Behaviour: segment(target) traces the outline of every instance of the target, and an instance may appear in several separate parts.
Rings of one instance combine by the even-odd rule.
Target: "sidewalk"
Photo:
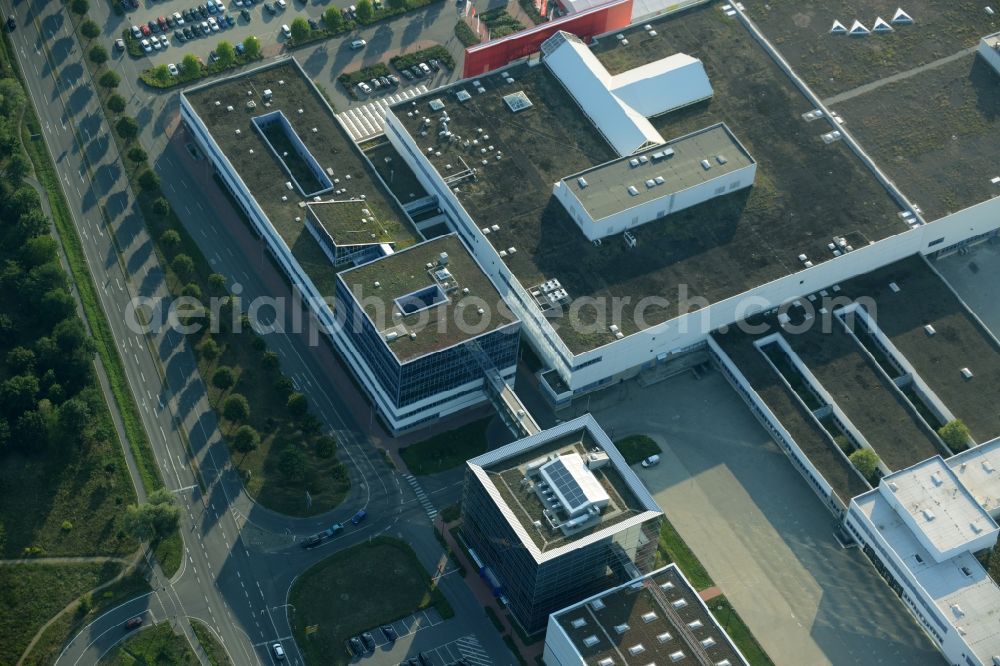
[[[501,605],[484,582],[476,573],[477,569],[467,557],[464,549],[453,537],[450,530],[459,525],[460,521],[444,524],[439,514],[434,523],[434,528],[440,530],[453,555],[469,573],[465,578],[465,583],[484,609],[491,608],[496,617],[504,627],[502,635],[509,635],[525,663],[530,664],[536,664],[543,653],[544,647],[544,642],[542,638],[530,644],[525,644],[522,640],[518,631],[514,628],[506,610]]]

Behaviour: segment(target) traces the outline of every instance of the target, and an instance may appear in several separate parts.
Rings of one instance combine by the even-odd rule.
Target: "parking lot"
[[[338,110],[391,95],[402,86],[382,88],[355,101],[335,81],[341,73],[367,67],[401,53],[407,53],[438,44],[445,45],[460,64],[464,48],[454,36],[453,29],[459,9],[449,0],[389,20],[361,28],[336,38],[317,42],[291,52],[316,82],[324,88]],[[286,8],[271,14],[260,0],[249,7],[236,4],[235,0],[223,0],[224,14],[233,18],[233,25],[181,42],[174,34],[176,26],[155,34],[166,39],[167,46],[136,59],[116,51],[118,59],[133,61],[138,70],[162,64],[174,64],[179,67],[185,55],[192,54],[206,62],[223,39],[235,46],[253,34],[260,39],[263,56],[267,58],[286,52],[281,26],[290,25],[299,16],[318,23],[327,7],[347,7],[352,0],[339,0],[335,4],[312,0],[304,4],[298,0],[285,0]],[[185,12],[204,4],[207,12],[207,0],[168,0],[161,2],[138,0],[139,5],[121,17],[114,17],[104,31],[110,47],[124,29],[149,25],[150,20],[159,27],[158,18],[170,19],[176,11],[183,19]],[[460,77],[460,72],[442,69],[418,81],[430,89]],[[351,49],[351,42],[360,39],[367,41],[365,48]],[[199,24],[219,16],[219,12],[194,19]],[[183,27],[193,28],[193,23],[186,18]],[[249,21],[241,14],[243,10],[250,16]],[[419,83],[402,81],[402,85]]]
[[[667,516],[776,664],[940,664],[942,658],[860,551],[841,548],[833,535],[834,519],[719,373],[712,371],[698,380],[687,373],[645,388],[630,380],[591,398],[590,409],[614,440],[635,432],[651,435],[663,449],[660,465],[651,469],[635,468]]]
[[[488,666],[494,663],[477,635],[472,632],[455,638],[455,620],[445,623],[433,608],[413,614],[389,624],[397,636],[393,641],[386,637],[379,627],[374,627],[368,631],[376,646],[371,653],[357,656],[353,662],[374,666],[395,666],[410,661],[421,666],[420,657],[422,653],[427,666],[448,666],[464,660],[469,666]]]

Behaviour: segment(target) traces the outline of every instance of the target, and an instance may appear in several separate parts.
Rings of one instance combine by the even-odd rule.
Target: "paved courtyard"
[[[1000,284],[1000,243],[984,243],[973,247],[968,255],[952,255],[933,264],[970,308],[974,311],[995,336],[1000,337],[1000,299],[997,298],[996,285]]]
[[[834,520],[719,373],[713,371],[699,380],[686,373],[644,389],[632,380],[593,397],[589,408],[613,438],[639,432],[653,436],[665,451],[660,465],[650,470],[636,469],[668,517],[777,664],[813,665],[830,664],[942,664],[940,655],[858,549],[842,549],[832,535]],[[561,419],[570,418],[570,412],[560,412]]]

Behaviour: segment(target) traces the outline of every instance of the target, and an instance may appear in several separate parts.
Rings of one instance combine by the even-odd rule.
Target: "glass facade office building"
[[[593,419],[587,415],[469,461],[463,500],[463,533],[468,543],[499,585],[499,593],[505,596],[511,613],[529,634],[546,629],[549,614],[635,577],[652,571],[662,515],[658,507]],[[559,539],[555,547],[540,549],[531,537],[534,524],[523,522],[505,502],[502,495],[490,479],[509,461],[533,455],[544,456],[552,452],[551,442],[566,442],[566,436],[582,429],[598,433],[597,444],[610,456],[612,469],[635,494],[627,502],[627,519],[601,526],[579,538]]]

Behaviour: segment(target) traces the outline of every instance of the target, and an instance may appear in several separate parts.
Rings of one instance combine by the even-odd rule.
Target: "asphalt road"
[[[287,593],[296,575],[332,551],[390,530],[418,546],[418,556],[431,562],[441,554],[430,532],[428,518],[409,486],[402,484],[368,441],[384,438],[371,412],[328,347],[311,345],[307,335],[267,335],[267,344],[281,355],[283,369],[310,397],[322,420],[337,434],[352,480],[352,494],[339,510],[311,519],[291,519],[257,506],[245,493],[232,467],[185,337],[166,328],[146,335],[130,329],[125,316],[129,301],[136,296],[168,298],[162,274],[97,100],[77,42],[59,5],[38,0],[4,7],[19,23],[11,38],[41,120],[42,131],[56,166],[105,310],[121,352],[127,377],[167,487],[176,492],[183,508],[184,564],[171,581],[157,575],[154,592],[108,611],[74,637],[59,657],[59,664],[93,664],[127,635],[121,626],[129,618],[144,614],[151,621],[171,621],[193,639],[187,617],[200,618],[214,630],[237,664],[273,663],[270,644],[283,640],[292,664],[302,662],[289,633]],[[288,293],[288,288],[225,201],[198,176],[198,166],[183,148],[183,134],[163,131],[177,125],[176,94],[156,95],[135,88],[139,61],[120,59],[124,90],[143,129],[142,140],[165,184],[168,196],[219,271],[240,281],[246,296]],[[304,552],[295,541],[335,520],[342,521],[364,506],[372,519],[320,548]],[[459,629],[479,631],[490,642],[486,620],[463,585],[446,579],[441,587],[455,606],[467,608]],[[107,5],[95,3],[90,12],[93,19],[112,21]]]

